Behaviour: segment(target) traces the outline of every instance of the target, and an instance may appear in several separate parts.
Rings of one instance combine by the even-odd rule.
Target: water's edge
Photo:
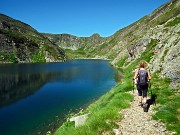
[[[101,98],[105,95],[112,90],[121,83],[122,75],[122,74],[118,69],[118,68],[113,65],[109,62],[110,65],[117,70],[119,74],[118,77],[119,78],[121,78],[117,80],[120,82],[116,82],[118,83],[110,89],[108,90],[106,90],[108,91],[96,99],[91,102],[91,103],[86,106],[79,109],[80,110],[75,113],[68,114],[68,115],[65,120],[65,122],[64,122],[60,125],[56,125],[60,128],[58,128],[52,131],[49,131],[45,134],[49,135],[47,134],[57,134],[56,132],[62,128],[63,128],[63,126],[67,123],[69,123],[70,119],[74,117],[86,114],[88,113],[86,113],[88,108],[94,104]],[[103,60],[105,59],[100,59]],[[94,59],[93,57],[92,59]]]

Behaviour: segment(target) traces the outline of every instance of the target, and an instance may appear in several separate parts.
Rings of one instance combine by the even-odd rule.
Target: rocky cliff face
[[[0,62],[46,62],[57,61],[61,61],[65,59],[65,55],[63,50],[54,44],[34,29],[28,25],[22,22],[13,19],[9,17],[2,14],[0,14]]]

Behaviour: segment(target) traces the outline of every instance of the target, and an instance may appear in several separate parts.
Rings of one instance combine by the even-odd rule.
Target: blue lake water
[[[30,64],[0,64],[0,135],[29,135],[46,134],[46,132],[50,130],[53,131],[60,125],[64,122],[67,116],[71,113],[77,113],[81,108],[85,108],[99,97],[116,85],[115,77],[117,72],[109,63],[109,61],[103,60],[74,60],[66,62],[58,63]]]

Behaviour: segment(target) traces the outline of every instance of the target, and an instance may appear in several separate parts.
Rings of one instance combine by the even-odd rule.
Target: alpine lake
[[[64,122],[70,114],[79,112],[81,109],[85,109],[92,103],[115,86],[119,78],[118,71],[109,64],[110,60],[88,59],[81,59],[77,60],[72,60],[64,62],[58,63],[50,63],[18,64],[0,64],[0,135],[41,135],[45,134],[49,131],[53,132]]]

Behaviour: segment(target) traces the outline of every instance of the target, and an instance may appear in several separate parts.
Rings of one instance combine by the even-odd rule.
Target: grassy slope
[[[154,119],[159,120],[166,124],[168,130],[175,131],[178,133],[176,134],[180,134],[180,128],[179,130],[180,124],[180,103],[180,94],[177,90],[173,90],[169,88],[169,84],[170,80],[166,78],[167,79],[165,79],[158,77],[158,73],[156,73],[153,75],[153,79],[152,92],[156,94],[157,96],[157,103],[159,104],[155,109],[156,113],[153,117]]]

